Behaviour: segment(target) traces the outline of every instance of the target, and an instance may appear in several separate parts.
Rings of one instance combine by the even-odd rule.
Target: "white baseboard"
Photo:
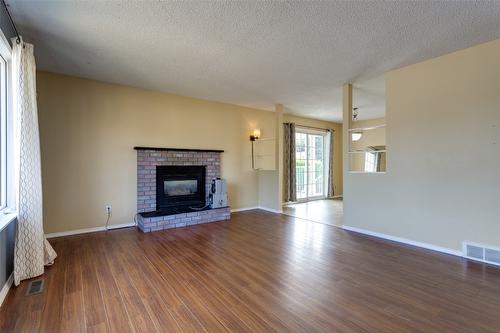
[[[265,207],[260,206],[256,208],[258,209],[274,213],[280,214],[284,211],[280,210],[277,210]]]
[[[255,206],[253,207],[247,207],[241,208],[231,209],[231,213],[245,211],[259,209],[259,207]]]
[[[231,213],[246,211],[251,210],[256,210],[258,209],[274,213],[278,213],[279,214],[283,212],[278,210],[277,210],[260,206],[256,206],[252,207],[247,207],[243,208],[231,209]]]
[[[7,295],[9,290],[13,283],[13,273],[11,273],[11,274],[2,288],[0,292],[0,306],[1,306]]]
[[[48,238],[51,238],[67,236],[81,234],[95,232],[104,231],[107,229],[103,226],[99,227],[89,228],[82,229],[79,229],[67,231],[52,233],[51,233],[44,235]],[[108,230],[123,228],[136,226],[135,225],[135,223],[127,223],[123,224],[118,224],[110,225],[108,226]]]
[[[439,252],[456,256],[463,257],[463,255],[461,251],[451,249],[430,244],[411,240],[399,237],[384,234],[355,227],[347,226],[341,226],[342,229],[371,236],[384,239],[393,241],[426,249]]]

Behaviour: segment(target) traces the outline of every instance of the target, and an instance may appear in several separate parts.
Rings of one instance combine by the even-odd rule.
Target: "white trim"
[[[8,41],[2,31],[0,31],[0,53],[2,64],[1,78],[2,86],[6,88],[1,94],[0,107],[1,111],[0,128],[1,135],[0,144],[0,203],[1,208],[6,208],[12,205],[9,198],[11,190],[13,190],[10,185],[9,172],[10,174],[10,162],[12,146],[10,135],[12,124],[10,119],[12,114],[11,106],[12,96],[11,66],[12,50]]]
[[[11,60],[12,56],[12,49],[9,43],[9,42],[1,30],[0,31],[0,54],[4,57],[7,62]]]
[[[16,148],[15,121],[13,88],[13,80],[12,55],[10,52],[9,56],[7,72],[7,79],[8,83],[7,90],[7,130],[6,134],[7,138],[7,152],[6,159],[7,163],[6,168],[7,183],[6,184],[7,188],[6,201],[7,206],[12,210],[16,210],[17,204],[16,189],[17,187],[15,179],[17,178],[15,169],[16,165],[15,152]]]
[[[274,213],[281,214],[284,212],[282,210],[278,210],[265,207],[260,206],[256,208],[258,209]]]
[[[345,230],[363,234],[375,237],[393,241],[426,249],[443,253],[461,257],[464,257],[460,251],[434,245],[426,243],[415,241],[399,237],[384,234],[363,229],[355,227],[347,226],[341,226],[341,228]]]
[[[241,208],[231,209],[231,213],[245,211],[259,209],[258,205],[253,207],[247,207]]]
[[[296,130],[296,132],[308,134],[319,135],[326,136],[329,131],[328,130],[328,129],[313,128],[308,126],[303,125],[295,124]]]
[[[386,126],[386,124],[379,124],[381,125],[369,126],[371,127],[358,128],[354,128],[348,129],[348,132],[362,131],[375,130],[373,129],[385,128]]]
[[[9,290],[13,283],[13,273],[11,273],[11,274],[4,285],[0,292],[0,306],[1,306],[7,295]]]
[[[17,218],[17,212],[10,211],[8,208],[6,208],[0,211],[0,232],[8,226],[11,222]]]
[[[360,150],[348,151],[349,154],[364,153],[384,153],[388,152],[384,149],[385,150]]]
[[[231,213],[246,211],[253,210],[262,210],[274,213],[276,213],[280,214],[284,211],[280,210],[277,210],[260,206],[255,206],[253,207],[245,207],[243,208],[231,209]]]
[[[81,229],[59,232],[46,234],[46,238],[51,238],[67,236],[95,232],[106,231],[106,227],[102,226],[103,227],[98,227]],[[110,225],[108,226],[108,230],[117,229],[121,228],[134,227],[136,223],[126,223],[124,224],[118,224]]]
[[[386,171],[380,172],[375,172],[359,171],[348,171],[349,174],[386,174]]]

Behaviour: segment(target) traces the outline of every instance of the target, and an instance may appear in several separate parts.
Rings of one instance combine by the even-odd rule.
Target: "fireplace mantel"
[[[179,151],[198,152],[208,152],[223,153],[224,151],[225,150],[207,149],[199,149],[179,148],[175,148],[155,147],[137,147],[137,146],[133,148],[136,150],[143,150],[162,151]]]

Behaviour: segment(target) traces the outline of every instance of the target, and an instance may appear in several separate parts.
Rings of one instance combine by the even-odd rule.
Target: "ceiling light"
[[[362,136],[362,132],[353,132],[351,135],[352,141],[358,141],[360,140]]]

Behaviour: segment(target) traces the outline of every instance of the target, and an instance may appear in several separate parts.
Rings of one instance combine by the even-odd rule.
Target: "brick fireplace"
[[[172,207],[166,209],[160,208],[157,202],[157,169],[166,166],[177,166],[172,170],[181,169],[183,165],[188,169],[194,166],[203,166],[205,177],[204,199],[207,203],[212,179],[220,177],[220,156],[223,151],[215,150],[182,149],[168,148],[135,147],[137,154],[137,207],[138,215],[137,220],[139,229],[145,232],[181,227],[197,224],[230,219],[230,211],[229,207],[214,209],[195,210],[186,206]]]

